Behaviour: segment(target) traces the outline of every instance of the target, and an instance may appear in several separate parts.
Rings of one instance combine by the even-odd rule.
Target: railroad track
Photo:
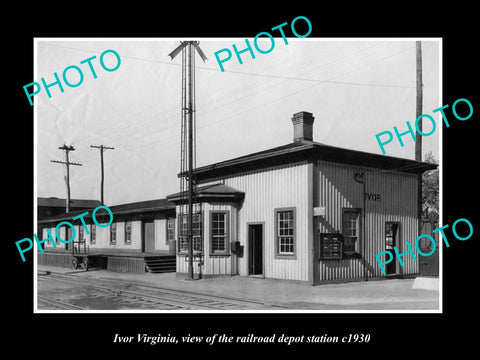
[[[50,281],[68,283],[77,286],[82,286],[95,291],[95,295],[99,295],[116,300],[120,300],[125,303],[125,307],[134,309],[135,304],[139,305],[142,310],[146,307],[151,309],[166,310],[245,310],[268,309],[285,309],[281,307],[253,301],[235,299],[226,297],[201,294],[180,290],[176,290],[161,288],[145,285],[134,284],[118,280],[108,280],[117,282],[119,286],[109,286],[80,281],[77,276],[50,273],[48,276],[39,276],[37,281]],[[78,306],[77,309],[92,309],[87,305],[89,307]],[[52,299],[48,299],[43,296],[45,302]],[[59,301],[67,306],[70,304]],[[128,286],[128,290],[122,287]],[[59,308],[63,304],[58,304]],[[129,303],[133,307],[128,307]],[[53,300],[51,304],[55,305]]]
[[[55,310],[87,310],[87,308],[79,306],[69,303],[55,299],[44,296],[37,295],[37,304],[42,306],[43,307],[53,308]]]

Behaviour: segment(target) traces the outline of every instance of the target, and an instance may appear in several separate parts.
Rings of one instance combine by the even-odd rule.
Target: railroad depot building
[[[416,239],[418,235],[417,185],[418,175],[427,170],[435,169],[437,165],[334,147],[312,141],[314,116],[306,111],[293,114],[293,143],[195,169],[194,174],[197,185],[193,224],[195,261],[194,271],[200,276],[238,275],[293,280],[315,284],[326,282],[359,280],[383,276],[374,256],[378,253],[396,247],[402,252],[408,250],[404,242]],[[188,270],[186,232],[188,218],[183,194],[172,194],[166,198],[176,204],[178,228],[177,237],[177,273],[186,274]],[[404,268],[395,259],[386,270],[388,275],[414,275],[419,273],[419,265],[409,256],[404,256]]]
[[[109,207],[113,215],[112,225],[104,227],[96,225],[92,217],[93,208],[87,210],[73,211],[37,221],[42,230],[41,235],[43,240],[48,237],[47,228],[54,239],[56,248],[50,241],[43,242],[43,249],[44,253],[38,252],[38,263],[65,266],[70,266],[73,260],[72,251],[76,253],[84,251],[83,245],[90,254],[104,255],[107,269],[113,271],[142,273],[146,271],[159,272],[175,271],[175,241],[174,237],[175,217],[175,205],[164,199],[159,199],[118,205]],[[57,239],[55,231],[56,225],[63,221],[68,221],[74,225],[76,236],[74,241],[66,244]],[[72,238],[72,231],[70,226],[65,225],[58,228],[58,234],[65,242]],[[96,214],[96,219],[101,223],[107,223],[109,218],[108,214],[99,210]],[[86,212],[89,214],[83,217],[87,225],[88,235],[79,218],[72,222],[72,218]]]
[[[238,276],[250,276],[298,281],[314,285],[327,282],[352,281],[384,277],[374,255],[397,246],[400,253],[407,250],[405,243],[418,237],[418,207],[417,186],[418,176],[425,171],[435,169],[437,165],[336,147],[313,141],[313,115],[307,111],[293,114],[293,141],[288,144],[252,154],[194,169],[196,186],[193,219],[193,267],[196,277]],[[146,265],[149,255],[176,256],[175,267],[178,276],[185,277],[188,271],[188,217],[185,193],[174,193],[163,199],[109,207],[114,215],[113,225],[108,228],[101,228],[94,225],[91,218],[86,217],[91,234],[82,233],[82,225],[78,220],[77,233],[85,238],[90,250],[108,254],[108,268],[112,270],[142,272],[142,260]],[[386,268],[387,275],[413,276],[419,273],[419,262],[414,262],[411,256],[403,256],[403,268],[395,258]],[[57,223],[77,216],[69,213],[38,221],[44,227],[49,227],[53,235]],[[45,260],[51,252],[62,251],[67,255],[68,245],[60,244],[62,249],[52,249],[51,244],[45,243],[45,254],[37,254]],[[60,236],[70,238],[62,229]]]

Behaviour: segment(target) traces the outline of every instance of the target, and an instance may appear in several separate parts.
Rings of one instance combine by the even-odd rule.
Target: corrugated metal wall
[[[245,193],[245,199],[238,213],[238,239],[244,247],[244,256],[238,259],[238,275],[248,275],[248,223],[264,223],[264,252],[263,256],[264,274],[265,278],[274,278],[307,281],[308,277],[308,246],[307,241],[309,221],[307,216],[308,192],[308,176],[307,163],[297,165],[293,165],[230,177],[225,179],[225,184]],[[276,259],[274,243],[275,235],[275,217],[274,208],[296,207],[296,257],[289,259]]]
[[[402,252],[406,250],[405,240],[411,243],[416,239],[418,230],[417,209],[417,179],[415,175],[389,172],[318,161],[319,177],[319,206],[325,207],[325,216],[314,221],[319,221],[320,232],[342,232],[342,208],[363,208],[363,186],[354,180],[354,173],[359,172],[365,172],[366,193],[380,194],[380,201],[366,200],[365,236],[366,244],[366,269],[369,277],[383,276],[374,255],[385,250],[385,222],[390,221],[400,223],[399,235],[397,239],[397,246]],[[364,270],[363,259],[343,259],[341,260],[319,260],[319,280],[350,279],[364,277]],[[404,274],[411,274],[418,273],[418,265],[409,254],[401,258],[406,265],[402,268],[397,264],[397,271]],[[361,252],[364,244],[360,244]],[[360,228],[362,219],[360,218]]]

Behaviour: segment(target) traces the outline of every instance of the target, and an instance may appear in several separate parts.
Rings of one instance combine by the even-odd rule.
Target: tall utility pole
[[[66,174],[64,177],[66,184],[67,195],[66,200],[66,213],[70,212],[70,194],[69,173],[69,166],[71,165],[82,166],[82,164],[78,163],[70,162],[69,159],[69,151],[73,151],[76,149],[72,146],[62,145],[64,146],[59,147],[59,149],[64,150],[64,161],[52,160],[50,161],[56,163],[64,164],[66,168]]]
[[[92,145],[89,147],[100,149],[101,165],[101,205],[104,205],[104,167],[103,152],[108,149],[114,150],[113,149],[115,148],[102,145]]]
[[[422,69],[422,60],[421,41],[416,41],[416,116],[417,120],[422,114],[423,96]],[[418,174],[417,185],[417,195],[418,203],[417,201],[418,213],[418,234],[420,234],[422,229],[422,174]],[[422,131],[422,117],[417,121],[418,127],[416,131],[415,154],[415,161],[422,161],[422,137],[419,131]]]
[[[180,173],[182,177],[180,184],[180,193],[185,195],[185,184],[188,185],[188,254],[189,261],[188,268],[188,280],[194,280],[193,263],[193,202],[194,192],[193,171],[195,156],[194,132],[195,112],[195,73],[194,69],[195,53],[196,49],[204,63],[207,58],[199,46],[199,41],[185,41],[169,54],[172,60],[178,53],[182,52],[182,123],[181,127],[182,131],[181,140],[181,166]],[[186,89],[187,85],[187,77],[188,79],[188,98]],[[186,184],[185,173],[187,173],[188,183]],[[185,130],[189,134],[185,137]]]
[[[421,41],[416,41],[416,116],[417,118],[422,115],[423,94],[422,73],[422,60]],[[415,161],[422,161],[422,136],[420,135],[418,130],[422,131],[422,118],[418,122],[418,128],[416,131],[415,154]]]

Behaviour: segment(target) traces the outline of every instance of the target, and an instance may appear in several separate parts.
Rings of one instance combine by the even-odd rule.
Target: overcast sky
[[[257,54],[254,60],[245,52],[241,66],[235,57],[223,64],[226,71],[221,73],[213,52],[236,45],[241,50],[246,39],[200,39],[200,45],[208,59],[205,63],[196,55],[197,165],[201,166],[286,144],[293,140],[291,117],[295,112],[306,111],[314,114],[314,140],[329,145],[382,154],[374,135],[385,130],[406,130],[406,120],[414,126],[416,93],[415,84],[415,39],[392,40],[354,39],[289,38],[286,46],[281,38],[276,38],[275,47],[269,54]],[[55,86],[50,89],[53,96],[49,99],[43,89],[35,98],[37,149],[37,195],[41,197],[66,197],[63,165],[51,163],[52,159],[63,160],[63,152],[57,148],[64,144],[75,146],[76,151],[70,153],[70,161],[82,163],[84,166],[71,166],[71,198],[100,199],[100,151],[89,146],[102,144],[116,149],[105,151],[105,204],[110,205],[161,198],[179,190],[181,96],[181,55],[172,60],[167,56],[183,39],[43,39],[36,40],[35,82],[44,77],[47,84],[54,81],[53,73],[57,72],[60,78],[66,66],[76,65],[84,70],[84,82],[74,89],[64,85],[64,94]],[[424,96],[423,113],[432,114],[432,110],[442,105],[440,95],[440,44],[438,40],[423,40],[422,44]],[[396,141],[386,146],[387,155],[414,159],[414,141],[405,135],[405,148]],[[121,65],[115,72],[105,72],[99,64],[100,54],[108,49],[114,49],[121,56]],[[423,138],[423,154],[431,151],[439,159],[440,125],[433,135]],[[99,78],[93,79],[87,65],[79,62],[94,55],[98,56],[92,63]],[[109,67],[115,65],[115,58],[110,54],[104,58]],[[430,124],[424,124],[424,132],[430,131]],[[438,112],[432,116],[440,123]],[[71,83],[76,79],[71,71]],[[268,42],[261,47],[268,48]]]

